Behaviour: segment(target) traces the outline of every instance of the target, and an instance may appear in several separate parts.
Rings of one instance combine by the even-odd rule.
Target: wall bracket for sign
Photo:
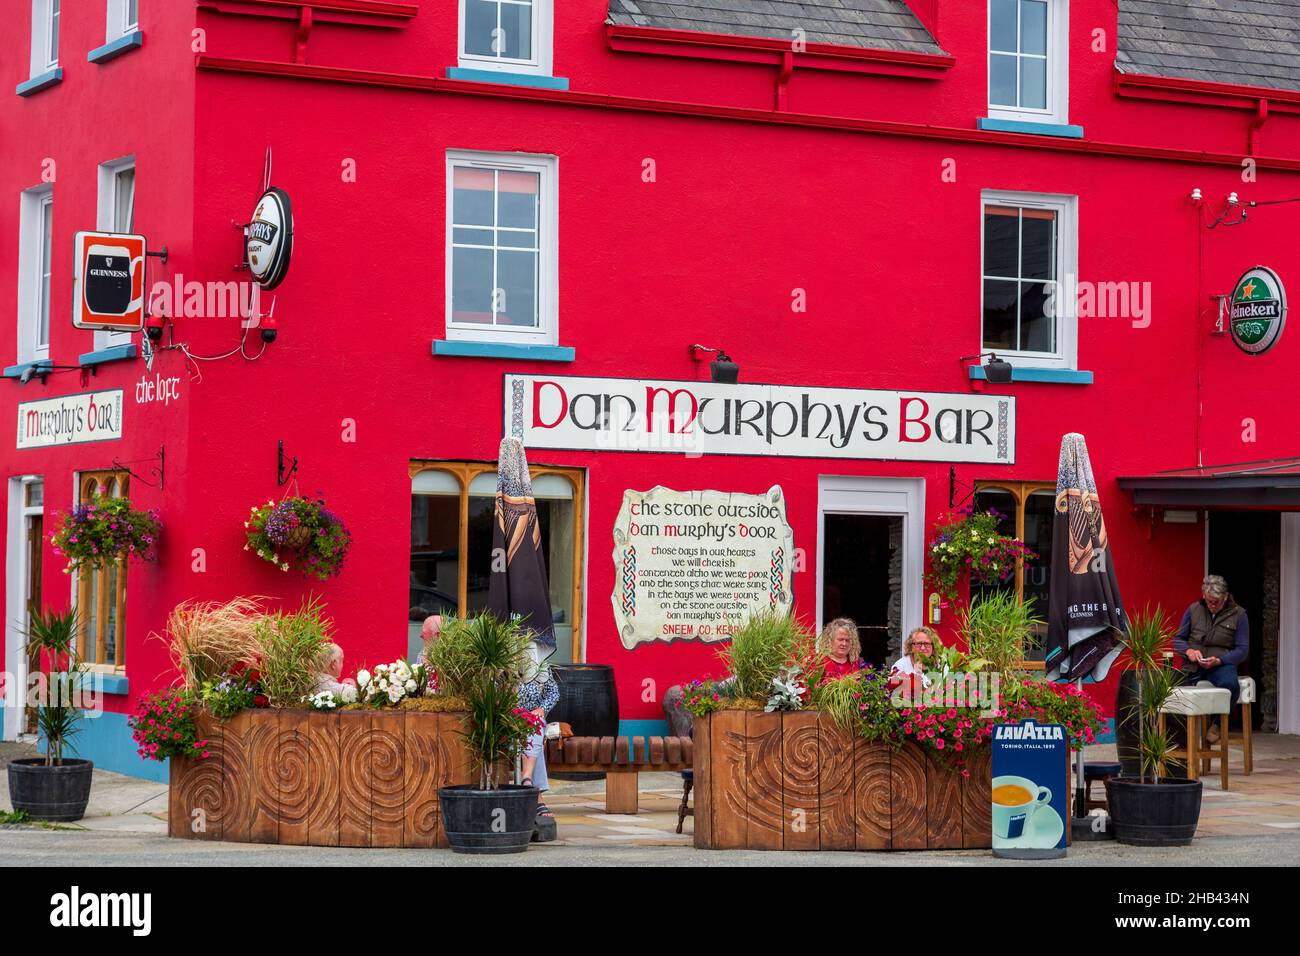
[[[146,251],[146,256],[150,257],[159,258],[164,265],[167,263],[169,254],[168,252],[168,248],[165,244],[161,251]]]
[[[156,487],[132,470],[128,465],[150,462],[158,463],[150,470],[152,474],[157,476],[158,482],[156,486],[160,491],[164,490],[165,480],[165,445],[160,445],[157,455],[149,458],[135,459],[124,462],[114,458],[111,463],[113,468],[123,470],[138,482],[150,487]]]
[[[286,460],[283,440],[279,440],[278,445],[277,468],[277,485],[282,487],[291,479],[296,472],[298,467],[298,460],[296,456],[291,459],[289,466],[286,471]]]
[[[960,500],[956,500],[956,494],[958,490],[958,483],[956,475],[955,466],[950,466],[949,471],[949,497],[948,506],[950,511],[972,499],[977,490],[975,485],[971,484],[968,491]]]

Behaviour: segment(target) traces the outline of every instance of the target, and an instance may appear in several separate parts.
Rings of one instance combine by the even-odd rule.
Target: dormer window
[[[1068,123],[1068,0],[989,0],[988,61],[989,117],[999,119],[1058,124]]]
[[[460,25],[459,66],[463,68],[550,76],[552,72],[552,31],[553,17],[552,0],[460,0]]]

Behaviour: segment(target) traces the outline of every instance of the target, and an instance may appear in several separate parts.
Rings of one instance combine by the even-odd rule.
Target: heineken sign
[[[1280,338],[1284,327],[1287,309],[1284,289],[1280,279],[1270,268],[1257,266],[1244,273],[1238,281],[1231,295],[1229,321],[1232,339],[1241,350],[1252,355],[1262,354],[1272,348]]]

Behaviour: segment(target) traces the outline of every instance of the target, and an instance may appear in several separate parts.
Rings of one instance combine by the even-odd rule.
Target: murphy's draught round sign
[[[1276,274],[1269,268],[1257,266],[1244,273],[1238,281],[1231,295],[1229,321],[1232,339],[1241,350],[1252,355],[1262,354],[1272,348],[1280,338],[1284,328],[1287,310],[1284,287]]]
[[[283,280],[287,272],[292,251],[293,235],[292,212],[288,195],[281,189],[273,187],[266,190],[259,200],[253,217],[247,228],[246,257],[253,277],[265,290],[273,289]]]

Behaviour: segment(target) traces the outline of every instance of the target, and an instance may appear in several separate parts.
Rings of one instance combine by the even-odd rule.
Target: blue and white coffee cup
[[[1016,839],[1022,836],[1033,815],[1043,806],[1050,803],[1052,798],[1051,790],[1024,777],[1005,775],[992,778],[992,788],[994,792],[1000,787],[1018,787],[1028,795],[1028,799],[1015,804],[1004,804],[994,800],[992,804],[993,834],[1000,839]]]

